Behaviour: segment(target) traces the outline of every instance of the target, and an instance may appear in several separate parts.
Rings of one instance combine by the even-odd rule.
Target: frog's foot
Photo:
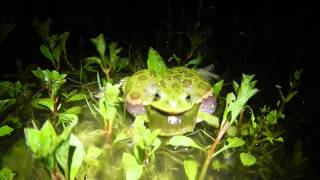
[[[208,124],[214,127],[218,128],[219,126],[219,118],[216,116],[209,114],[208,113],[199,111],[198,113],[197,122],[205,121]]]

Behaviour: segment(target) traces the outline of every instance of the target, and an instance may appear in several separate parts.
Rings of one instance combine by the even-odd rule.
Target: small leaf
[[[78,120],[78,116],[75,114],[59,113],[58,112],[59,122],[60,123],[62,123],[64,127],[68,126],[72,124],[72,126],[76,124],[77,124]]]
[[[241,161],[244,166],[251,166],[255,164],[256,160],[255,156],[252,155],[248,153],[241,153],[240,156]]]
[[[126,134],[128,133],[122,132],[121,132],[117,134],[116,139],[112,142],[115,143],[119,141],[121,141],[130,137]]]
[[[55,64],[54,59],[48,47],[43,44],[40,45],[40,50],[42,54],[43,55],[48,59],[50,60],[52,64]]]
[[[137,162],[134,156],[128,153],[123,153],[122,158],[122,165],[125,170],[126,174],[126,180],[135,180],[140,178],[142,174],[143,170],[143,166],[137,163]]]
[[[6,167],[4,167],[4,168],[0,170],[0,179],[3,180],[13,180],[13,179],[15,175],[16,174],[12,172],[12,170]]]
[[[271,124],[272,125],[276,124],[277,122],[277,111],[275,110],[273,110],[269,112],[266,117],[267,122]]]
[[[10,134],[14,129],[7,125],[3,125],[5,126],[1,126],[0,129],[0,137]]]
[[[70,146],[76,147],[75,148],[74,153],[73,153],[71,165],[70,170],[70,180],[74,180],[75,179],[78,172],[81,166],[83,160],[84,152],[83,146],[79,139],[73,134],[71,134],[69,141]]]
[[[180,136],[173,136],[169,141],[167,144],[169,145],[176,146],[193,147],[201,150],[205,150],[203,148],[194,142],[191,138],[184,136],[178,135]]]
[[[189,180],[195,180],[197,173],[197,167],[198,165],[196,161],[190,160],[184,160],[184,169],[187,176]]]
[[[244,145],[245,143],[245,141],[238,137],[231,137],[233,138],[228,138],[227,140],[228,142],[228,146],[227,144],[228,148],[232,148]]]
[[[53,114],[54,110],[54,105],[53,98],[44,98],[46,99],[41,99],[37,102],[38,104],[48,108]]]
[[[224,81],[225,80],[220,80],[220,81],[214,84],[213,87],[213,93],[216,95],[214,96],[219,96],[220,94],[220,92],[222,88]]]
[[[67,114],[79,114],[80,113],[82,108],[79,106],[74,106],[68,109],[63,113]]]
[[[105,54],[106,49],[106,45],[105,41],[104,36],[103,34],[99,34],[96,38],[92,38],[91,40],[92,42],[96,47],[96,48],[99,53],[100,57],[103,57]]]
[[[67,100],[66,102],[75,101],[77,101],[82,100],[86,98],[86,95],[84,94],[76,94],[74,95]]]
[[[158,52],[151,47],[149,48],[147,64],[148,66],[148,70],[156,72],[158,74],[163,74],[166,70],[167,68],[165,63],[163,59]]]
[[[192,59],[184,66],[188,66],[187,67],[191,65],[195,65],[193,66],[196,67],[200,64],[201,64],[201,63],[203,59],[202,55],[200,54],[202,53],[197,53],[197,57],[193,59]]]

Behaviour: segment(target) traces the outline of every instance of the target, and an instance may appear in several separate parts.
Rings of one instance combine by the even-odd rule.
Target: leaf
[[[216,128],[219,127],[219,118],[216,116],[203,112],[198,112],[198,118],[203,120],[208,124],[211,126],[216,127]]]
[[[94,45],[95,45],[98,52],[101,58],[102,57],[105,55],[106,45],[105,41],[104,36],[103,34],[99,34],[96,38],[92,38],[91,40]]]
[[[15,97],[15,88],[13,83],[9,81],[1,81],[0,84],[0,96],[3,97],[3,94],[7,93],[10,97]]]
[[[132,180],[139,179],[141,177],[143,170],[143,166],[137,163],[137,162],[134,156],[128,153],[123,153],[122,158],[122,165],[125,170],[126,174],[126,180]]]
[[[230,148],[238,147],[244,145],[245,143],[245,141],[240,138],[236,137],[232,137],[231,139],[230,137],[227,139],[228,143],[227,147]]]
[[[44,124],[41,130],[30,128],[25,128],[24,130],[27,144],[34,154],[35,154],[36,158],[45,157],[53,153],[59,143],[59,140],[50,122],[50,121],[47,120]]]
[[[167,144],[169,145],[176,146],[193,147],[201,150],[205,150],[203,148],[194,142],[191,138],[184,136],[179,135],[177,136],[173,136],[169,141]]]
[[[124,140],[130,138],[129,134],[128,136],[127,133],[120,131],[122,132],[118,133],[114,141],[112,142],[114,143]]]
[[[226,100],[226,107],[223,115],[223,119],[221,124],[223,125],[227,119],[230,119],[230,124],[231,124],[236,121],[236,119],[244,107],[247,102],[252,96],[258,92],[258,89],[254,88],[256,81],[252,81],[254,75],[247,75],[243,74],[241,84],[239,88],[239,86],[236,82],[232,83],[234,84],[235,93],[236,91],[237,95],[236,97],[233,93],[228,93]]]
[[[77,101],[82,100],[86,98],[86,95],[84,94],[76,94],[74,95],[67,100],[66,102]]]
[[[15,174],[15,173],[12,172],[12,170],[6,167],[5,166],[2,170],[1,168],[0,175],[0,179],[3,180],[12,180],[14,178]]]
[[[148,70],[156,72],[158,74],[163,74],[166,70],[167,68],[164,62],[164,61],[158,52],[151,47],[149,49],[147,62],[148,68]]]
[[[68,126],[72,124],[72,126],[77,124],[78,120],[78,116],[75,114],[62,113],[58,113],[59,121],[59,123],[62,123],[64,127]]]
[[[52,55],[48,47],[43,44],[40,45],[40,50],[42,54],[43,55],[49,60],[50,60],[53,65],[55,65],[54,57]]]
[[[94,57],[88,57],[84,59],[86,60],[83,60],[87,63],[83,66],[83,68],[89,70],[87,69],[92,66],[89,65],[94,64],[96,64],[102,66],[103,66],[101,59],[98,57],[92,56]],[[95,69],[94,73],[96,71]]]
[[[53,114],[54,110],[54,103],[53,98],[44,98],[46,99],[41,99],[38,101],[37,102],[38,104],[48,108]]]
[[[67,114],[79,114],[80,113],[82,108],[79,106],[74,106],[68,109],[63,113]]]
[[[214,84],[213,87],[213,93],[216,95],[214,96],[219,96],[220,94],[220,92],[222,88],[224,81],[225,80],[220,80],[220,81]]]
[[[241,153],[240,155],[240,159],[243,165],[246,166],[251,166],[255,164],[256,160],[255,156],[252,155],[248,153]]]
[[[266,117],[267,122],[271,124],[272,125],[276,124],[277,122],[277,111],[275,110],[273,110],[269,112]]]
[[[203,59],[202,55],[200,54],[202,53],[197,53],[197,57],[193,59],[192,59],[184,66],[188,66],[193,65],[196,67],[200,64],[201,64],[201,63]]]
[[[195,180],[197,173],[197,167],[198,165],[196,161],[192,160],[184,160],[184,169],[187,176],[189,180]]]
[[[71,165],[70,170],[70,176],[69,176],[71,180],[73,180],[75,179],[78,172],[80,168],[83,161],[84,151],[83,146],[79,139],[73,134],[71,134],[69,141],[70,146],[76,147],[75,148],[74,153],[73,153]]]
[[[3,125],[5,126],[1,126],[0,129],[0,137],[10,134],[14,129],[7,125]]]

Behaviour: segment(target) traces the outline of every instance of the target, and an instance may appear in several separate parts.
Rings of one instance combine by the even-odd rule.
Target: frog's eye
[[[154,101],[157,101],[161,99],[161,97],[159,93],[157,93],[159,92],[155,93],[154,97]]]
[[[191,101],[191,96],[189,95],[188,94],[185,98],[186,101],[189,102]]]

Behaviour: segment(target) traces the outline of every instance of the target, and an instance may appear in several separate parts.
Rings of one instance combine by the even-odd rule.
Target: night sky
[[[304,145],[311,160],[315,162],[319,161],[319,149],[312,148],[312,143],[318,142],[319,132],[319,117],[315,115],[319,108],[317,99],[319,99],[316,77],[320,77],[317,72],[319,66],[314,64],[319,60],[315,55],[319,46],[314,46],[316,32],[314,10],[315,5],[308,1],[295,2],[291,1],[254,1],[250,2],[244,1],[211,1],[207,0],[201,1],[132,1],[116,0],[110,1],[82,0],[50,1],[24,1],[10,0],[0,4],[0,26],[7,24],[16,24],[15,28],[0,44],[1,68],[1,75],[18,71],[17,64],[21,63],[21,67],[25,68],[31,64],[36,64],[46,68],[51,68],[39,51],[41,40],[30,24],[35,17],[41,20],[51,17],[52,21],[51,31],[57,33],[70,30],[71,34],[67,47],[71,55],[83,52],[87,57],[95,51],[89,39],[95,37],[102,32],[107,39],[119,42],[126,46],[124,42],[138,42],[142,45],[157,47],[156,42],[159,32],[166,32],[182,30],[182,22],[200,22],[201,26],[211,29],[214,37],[212,40],[217,52],[215,59],[206,59],[205,64],[215,63],[219,74],[228,73],[228,77],[239,78],[241,73],[255,74],[259,85],[265,88],[261,95],[268,95],[268,89],[274,89],[274,84],[285,84],[295,69],[304,68],[299,96],[294,103],[301,108],[301,112],[297,117],[304,118],[306,122],[292,135],[304,139]],[[198,2],[202,2],[201,7]]]

